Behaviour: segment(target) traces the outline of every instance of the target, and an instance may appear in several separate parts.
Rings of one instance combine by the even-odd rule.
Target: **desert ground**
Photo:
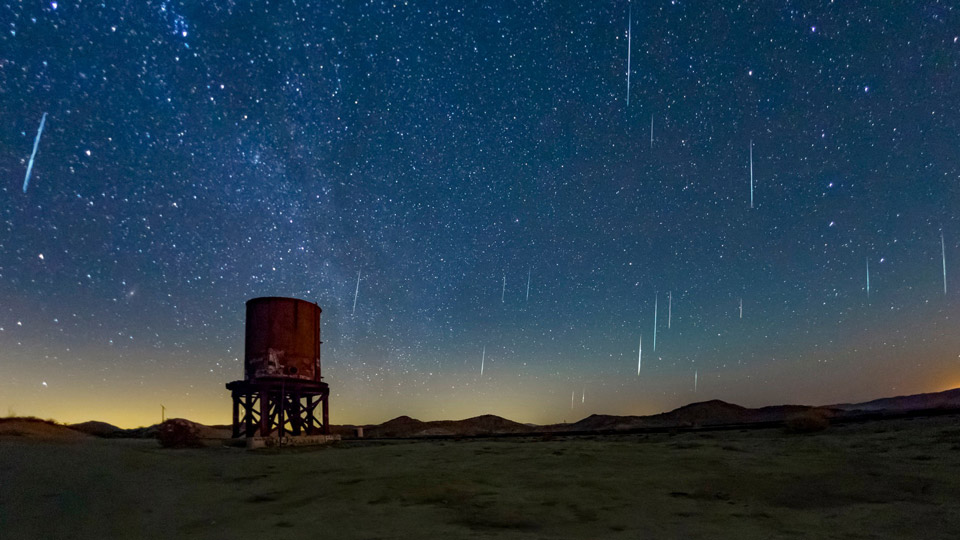
[[[344,441],[328,447],[252,451],[227,447],[175,450],[163,449],[153,440],[83,438],[56,442],[14,436],[0,437],[0,530],[4,539],[55,538],[413,538],[850,538],[956,538],[960,527],[960,414],[832,426],[819,433],[787,434],[780,428],[606,436],[397,441]]]

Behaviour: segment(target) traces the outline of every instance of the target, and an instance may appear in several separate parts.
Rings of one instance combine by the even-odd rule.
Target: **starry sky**
[[[523,422],[574,421],[593,413],[650,414],[714,397],[750,407],[783,403],[824,404],[960,387],[960,219],[960,8],[953,1],[592,1],[458,2],[436,1],[1,1],[0,22],[0,414],[36,415],[71,422],[97,419],[128,427],[159,422],[160,412],[208,423],[228,423],[231,404],[223,383],[242,377],[245,300],[259,296],[294,296],[322,306],[323,370],[331,389],[332,423],[381,422],[404,413],[424,420],[496,414]],[[22,187],[43,113],[47,114],[27,191]]]

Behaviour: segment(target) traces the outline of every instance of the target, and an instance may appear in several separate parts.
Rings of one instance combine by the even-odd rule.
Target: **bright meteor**
[[[947,295],[946,265],[945,252],[945,244],[943,232],[941,229],[941,250],[942,258],[943,280],[943,286],[944,294]]]
[[[356,287],[355,292],[355,297],[353,305],[353,310],[352,314],[355,314],[358,296],[361,274],[361,270],[358,269],[358,275]]]
[[[642,362],[642,334],[639,341],[638,354],[638,360],[637,375],[639,376],[641,368]]]
[[[658,302],[658,292],[655,298],[655,307],[654,320],[653,343],[653,350],[656,351],[657,322]]]
[[[26,172],[25,179],[23,185],[23,192],[26,193],[28,188],[29,183],[36,154],[37,154],[39,142],[45,125],[45,121],[47,114],[45,111],[42,116],[37,135],[36,136]]]

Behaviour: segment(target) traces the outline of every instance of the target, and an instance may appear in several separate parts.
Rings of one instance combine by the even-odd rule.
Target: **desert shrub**
[[[812,411],[808,411],[787,418],[784,423],[784,428],[786,432],[799,434],[816,432],[825,430],[829,425],[829,419],[822,414]]]
[[[202,446],[198,430],[193,424],[181,419],[171,419],[165,421],[159,426],[157,436],[160,445],[166,448],[193,448]]]

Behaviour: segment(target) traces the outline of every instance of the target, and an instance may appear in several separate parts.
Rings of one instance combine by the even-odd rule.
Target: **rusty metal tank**
[[[251,381],[262,378],[286,378],[321,382],[320,341],[320,321],[321,309],[317,304],[295,298],[273,297],[262,297],[249,300],[246,305],[245,357],[244,362],[245,378]]]

